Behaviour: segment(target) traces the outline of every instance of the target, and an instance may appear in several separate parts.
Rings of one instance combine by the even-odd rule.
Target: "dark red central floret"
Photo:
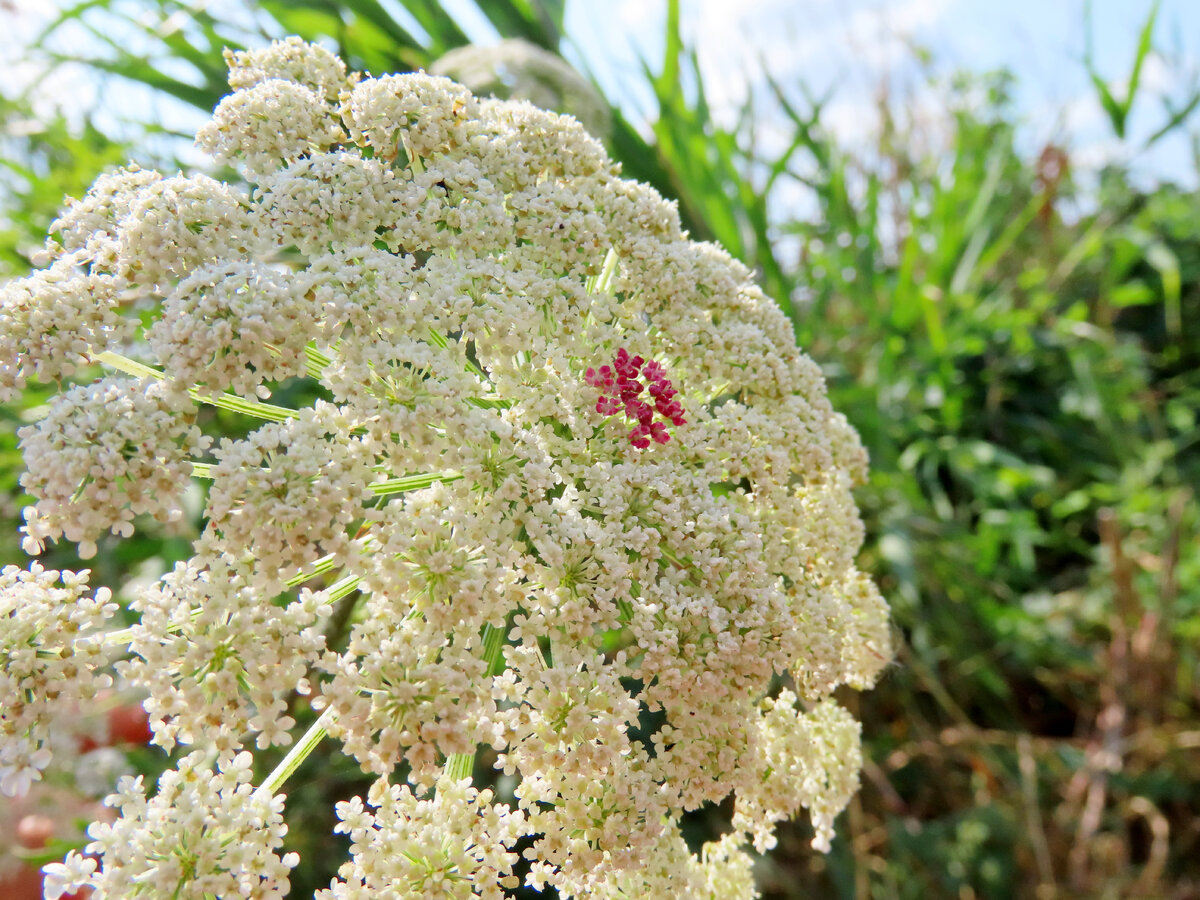
[[[665,375],[665,367],[654,361],[647,362],[642,356],[630,356],[626,348],[619,348],[612,365],[601,366],[599,370],[589,367],[585,374],[586,383],[602,391],[595,408],[602,415],[615,415],[623,410],[626,417],[638,423],[629,433],[630,444],[640,449],[649,448],[651,440],[662,445],[671,439],[664,422],[655,420],[656,414],[678,426],[686,423],[680,402],[675,399],[677,392]],[[641,398],[643,391],[650,396],[652,403]]]

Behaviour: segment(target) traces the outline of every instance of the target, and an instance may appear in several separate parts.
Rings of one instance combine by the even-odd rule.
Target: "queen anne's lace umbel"
[[[8,565],[0,574],[0,692],[0,793],[10,796],[24,794],[51,762],[55,722],[76,715],[79,706],[113,683],[107,670],[117,649],[104,643],[100,630],[119,608],[106,587],[87,595],[88,570],[78,572],[45,570],[34,562],[27,571]]]
[[[838,685],[868,688],[890,657],[886,604],[853,563],[863,532],[850,492],[867,463],[856,434],[829,405],[820,369],[796,348],[789,320],[724,250],[687,239],[673,205],[620,171],[575,121],[520,103],[480,99],[447,79],[414,74],[359,79],[324,49],[294,40],[230,57],[232,88],[198,139],[218,160],[240,166],[246,185],[128,169],[102,178],[56,222],[48,269],[0,289],[0,396],[11,396],[30,379],[79,375],[96,361],[125,372],[64,393],[44,421],[21,434],[30,465],[27,547],[64,537],[89,552],[105,533],[176,516],[189,468],[212,483],[195,556],[130,605],[141,621],[123,636],[133,655],[121,671],[146,690],[157,744],[193,748],[148,801],[134,784],[112,798],[121,817],[92,831],[99,865],[77,855],[50,870],[51,893],[89,885],[108,898],[119,882],[146,896],[199,896],[196,891],[277,897],[295,856],[282,855],[281,796],[249,794],[246,747],[291,743],[296,694],[309,695],[346,753],[379,779],[368,798],[338,805],[353,852],[325,897],[500,896],[522,854],[528,884],[554,886],[562,897],[752,897],[749,846],[771,847],[775,823],[809,809],[821,848],[858,781],[858,724],[829,697]],[[54,589],[36,568],[0,581],[10,621],[1,646],[12,691],[90,651],[67,632],[45,651],[16,620],[30,596],[40,623],[61,621],[45,603],[78,583]],[[7,789],[20,789],[49,762],[35,741],[59,707],[33,704],[0,733]],[[679,831],[682,813],[734,796],[732,831],[693,856]],[[490,745],[516,791],[499,802],[462,782],[477,746]],[[194,427],[200,403],[222,405],[267,422],[212,445]],[[328,642],[330,602],[353,603],[346,637]]]

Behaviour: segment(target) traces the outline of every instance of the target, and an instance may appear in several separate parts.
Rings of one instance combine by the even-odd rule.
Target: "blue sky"
[[[1130,118],[1131,141],[1121,147],[1114,138],[1084,68],[1085,28],[1084,0],[795,0],[756,0],[735,6],[727,0],[684,0],[684,29],[696,43],[711,98],[730,115],[750,88],[760,86],[759,59],[782,85],[806,84],[819,95],[831,89],[830,123],[847,142],[868,138],[875,121],[873,108],[882,85],[917,108],[937,105],[918,73],[911,47],[930,50],[936,70],[1010,68],[1019,73],[1017,104],[1025,123],[1024,137],[1032,153],[1049,140],[1068,139],[1082,168],[1122,156],[1156,130],[1164,118],[1158,95],[1181,97],[1200,75],[1200,0],[1162,0],[1155,31],[1155,46],[1162,52],[1149,59],[1142,73],[1143,90]],[[634,108],[648,108],[637,86],[636,62],[640,55],[656,66],[661,56],[662,4],[635,0],[568,2],[569,27],[578,54],[614,92]],[[1150,0],[1092,0],[1091,35],[1096,65],[1106,80],[1122,86],[1129,73],[1138,35],[1152,7]],[[1137,159],[1138,168],[1148,176],[1190,181],[1194,178],[1190,144],[1181,134]]]
[[[1130,128],[1135,140],[1123,146],[1114,141],[1084,70],[1084,0],[809,0],[683,0],[684,29],[698,49],[710,99],[720,115],[731,116],[749,90],[761,88],[760,64],[785,86],[807,85],[819,94],[834,89],[827,122],[845,142],[868,141],[875,123],[874,100],[883,85],[909,108],[935,116],[940,105],[918,73],[911,46],[931,51],[937,71],[1010,67],[1019,73],[1018,105],[1025,122],[1024,137],[1031,154],[1047,141],[1069,139],[1077,166],[1085,168],[1124,154],[1163,120],[1155,94],[1182,95],[1193,78],[1200,79],[1200,0],[1162,0],[1154,42],[1163,54],[1150,59],[1142,76],[1146,92],[1135,109]],[[569,57],[592,71],[635,121],[651,108],[639,72],[641,59],[659,66],[665,3],[660,0],[567,0]],[[1140,27],[1151,7],[1151,0],[1092,0],[1092,32],[1097,66],[1108,80],[1120,83],[1127,75]],[[56,5],[50,0],[8,0],[0,5],[0,20],[10,19],[0,31],[0,62],[13,59],[36,26]],[[1137,158],[1144,175],[1189,181],[1194,177],[1190,145],[1182,135]],[[86,97],[95,87],[66,72],[44,94],[51,99]],[[185,127],[195,115],[156,100],[152,112]],[[494,36],[477,13],[463,17],[471,35],[486,42]],[[446,0],[446,7],[470,10],[469,0]],[[214,6],[236,4],[237,0],[215,0]]]

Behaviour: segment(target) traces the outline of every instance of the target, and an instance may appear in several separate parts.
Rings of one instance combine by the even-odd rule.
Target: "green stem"
[[[267,421],[282,421],[298,417],[298,411],[245,398],[230,393],[202,394],[193,388],[188,390],[189,396],[195,401]],[[104,351],[94,357],[97,362],[138,378],[151,378],[163,381],[166,377],[162,371],[110,351]]]
[[[444,774],[456,782],[472,776],[476,752],[464,754],[455,754],[449,757],[444,767]]]
[[[401,141],[402,145],[408,158],[408,165],[412,172],[416,175],[422,174],[425,170],[424,164],[419,156],[414,151],[410,142],[405,135],[401,135]]]
[[[319,379],[323,372],[332,362],[332,358],[311,345],[306,345],[305,349],[306,361],[306,370],[309,376],[315,379]]]
[[[686,556],[682,557],[660,545],[657,549],[660,555],[681,570],[686,571],[689,583],[698,586],[701,582],[698,576],[698,570],[694,562]]]
[[[489,624],[484,626],[483,633],[484,651],[483,658],[486,665],[486,677],[492,677],[503,670],[502,652],[506,632],[506,628],[495,628]],[[448,758],[443,770],[446,775],[456,782],[472,777],[476,754],[473,750],[471,753],[455,754]]]
[[[397,494],[426,488],[435,483],[448,483],[460,480],[463,476],[459,473],[451,471],[440,473],[423,473],[398,477],[372,483],[368,487],[378,496]],[[216,464],[192,460],[192,477],[204,479],[213,479]]]
[[[422,489],[426,488],[437,482],[448,483],[459,480],[464,476],[456,472],[447,472],[443,473],[432,473],[404,476],[373,483],[368,486],[377,495],[388,495]]]
[[[202,462],[193,460],[191,461],[192,469],[192,476],[197,478],[210,479],[214,478],[213,471],[215,464]]]
[[[255,793],[260,798],[273,796],[286,781],[321,742],[327,734],[326,728],[333,718],[333,708],[328,708],[322,714],[309,728],[293,748],[289,751]]]
[[[358,588],[361,578],[355,575],[347,575],[325,590],[325,604],[332,604],[345,597]],[[309,569],[284,583],[289,587],[294,587],[313,577],[333,570],[332,557],[325,557],[318,561]],[[103,636],[103,643],[109,645],[128,645],[133,637],[133,626],[108,633]],[[173,623],[166,628],[169,633],[177,632],[184,626],[180,623]],[[195,619],[202,613],[203,609],[197,608],[191,612],[190,619]]]
[[[610,292],[618,270],[619,257],[615,250],[611,248],[607,251],[600,274],[586,280],[585,287],[588,295],[611,293]]]
[[[434,344],[442,349],[449,349],[449,342],[445,336],[432,327],[428,327],[428,333],[430,338]],[[490,378],[482,368],[468,359],[465,362],[465,369],[473,374],[482,381],[486,383],[490,382]]]
[[[333,585],[326,589],[327,603],[333,603],[347,596],[358,588],[361,578],[355,575],[347,575]]]

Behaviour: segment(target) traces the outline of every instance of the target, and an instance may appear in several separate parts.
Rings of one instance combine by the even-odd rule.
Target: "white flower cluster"
[[[0,793],[10,796],[23,795],[51,762],[51,730],[57,722],[77,716],[81,705],[112,684],[112,676],[105,671],[119,648],[104,643],[101,629],[118,608],[106,587],[87,595],[89,571],[78,572],[46,570],[34,562],[27,572],[8,565],[0,574],[0,699]]]
[[[415,74],[359,79],[324,49],[291,40],[229,58],[233,91],[200,135],[201,146],[241,167],[250,187],[130,169],[105,178],[57,222],[49,269],[3,289],[0,344],[19,351],[0,373],[0,391],[100,362],[159,383],[114,377],[65,393],[44,422],[22,434],[36,504],[26,527],[31,548],[63,535],[89,551],[105,529],[126,535],[136,515],[174,516],[188,468],[211,481],[197,555],[136,601],[127,676],[147,689],[156,743],[189,745],[220,760],[214,776],[188,756],[148,801],[124,789],[117,822],[93,830],[99,875],[77,856],[52,871],[55,886],[92,885],[101,899],[137,883],[151,896],[275,896],[287,881],[276,800],[268,812],[248,790],[243,746],[289,743],[295,695],[311,693],[331,736],[378,781],[369,798],[338,807],[354,855],[326,898],[380,896],[402,883],[404,897],[501,896],[520,848],[527,882],[569,897],[753,897],[749,847],[770,847],[775,823],[807,807],[821,848],[858,781],[858,726],[829,696],[836,686],[869,687],[891,655],[885,602],[853,563],[863,532],[850,492],[867,462],[855,433],[828,402],[819,368],[796,348],[791,323],[724,251],[688,240],[672,203],[624,178],[578,123],[519,102],[482,100],[445,78]],[[679,828],[682,813],[734,797],[733,831],[692,855]],[[510,806],[460,782],[477,747],[489,744],[517,786]],[[268,422],[210,448],[193,425],[197,401],[236,410]],[[346,597],[348,634],[327,635],[329,602]],[[122,316],[135,307],[146,327],[133,338]],[[324,590],[297,589],[306,579],[326,577]],[[303,408],[266,405],[274,395]]]
[[[272,78],[256,83],[225,98],[214,112],[214,119],[197,134],[197,143],[218,161],[239,163],[247,174],[254,176],[271,173],[282,161],[293,162],[309,152],[326,150],[341,137],[341,131],[334,122],[325,99],[307,86],[290,81]]]
[[[212,897],[233,897],[270,900],[287,896],[290,872],[299,861],[295,853],[278,854],[288,830],[282,815],[284,796],[262,794],[251,785],[252,754],[244,751],[221,761],[214,772],[205,764],[203,751],[189,754],[159,778],[157,795],[146,799],[142,777],[124,777],[105,803],[120,813],[114,822],[94,822],[87,830],[92,840],[86,847],[87,857],[72,850],[62,863],[47,865],[44,892],[48,900],[57,900],[64,893],[89,887],[97,898],[172,898],[176,900],[207,900]],[[97,869],[97,855],[104,863]]]
[[[193,404],[159,382],[110,377],[55,395],[49,413],[36,424],[18,431],[27,466],[20,482],[39,502],[25,510],[26,552],[39,553],[45,540],[63,537],[79,543],[81,558],[94,556],[96,540],[108,531],[123,536],[132,535],[135,515],[148,514],[164,522],[182,517],[181,499],[193,473],[189,456],[203,452],[210,442],[193,423]]]
[[[177,385],[200,385],[206,393],[219,393],[229,389],[241,394],[267,393],[263,381],[277,381],[305,373],[305,346],[308,335],[304,284],[261,264],[235,261],[204,266],[181,281],[162,304],[162,316],[146,334],[151,347]]]
[[[183,563],[132,603],[132,609],[141,615],[128,644],[134,658],[117,664],[121,675],[150,694],[144,705],[150,717],[155,742],[169,750],[178,743],[209,745],[225,755],[237,750],[245,733],[256,733],[258,747],[290,743],[294,721],[287,713],[287,700],[293,692],[308,693],[307,670],[325,645],[317,625],[330,611],[323,597],[305,589],[299,599],[282,608],[271,603],[272,596],[251,589],[240,576],[217,561],[207,570]]]
[[[316,892],[316,900],[372,900],[381,896],[408,897],[434,897],[458,900],[479,897],[489,900],[501,900],[506,896],[503,887],[516,887],[520,881],[510,873],[519,856],[510,850],[523,833],[524,816],[492,801],[492,791],[472,788],[468,779],[458,782],[442,777],[432,798],[420,799],[406,786],[376,782],[367,801],[376,812],[368,812],[360,797],[336,804],[340,822],[335,830],[351,836],[351,861],[343,865],[330,889]]]
[[[90,350],[118,343],[133,328],[118,312],[122,280],[89,262],[87,250],[79,250],[61,255],[52,265],[28,278],[9,282],[0,287],[0,402],[12,400],[31,378],[47,381],[74,374],[88,363]]]

